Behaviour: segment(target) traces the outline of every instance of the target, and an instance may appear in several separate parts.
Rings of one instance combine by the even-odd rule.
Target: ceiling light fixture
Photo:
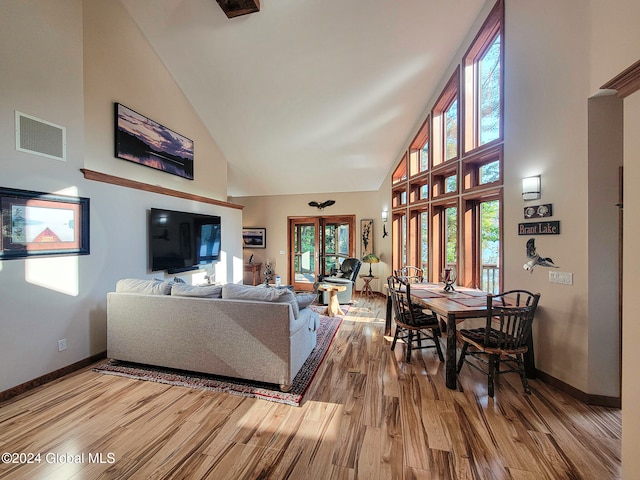
[[[260,11],[260,0],[216,0],[228,18],[231,18]]]

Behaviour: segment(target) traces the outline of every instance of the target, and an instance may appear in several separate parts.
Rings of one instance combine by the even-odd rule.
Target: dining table
[[[425,309],[429,310],[439,317],[446,320],[445,379],[446,386],[450,389],[457,389],[457,348],[456,329],[459,322],[473,318],[486,318],[487,306],[487,292],[472,288],[457,286],[451,291],[444,291],[444,283],[411,283],[410,288],[411,300]],[[526,378],[535,378],[535,362],[532,338],[530,334],[528,342],[528,351],[524,358]],[[387,294],[387,306],[385,328],[385,334],[390,336],[392,318],[391,297]]]

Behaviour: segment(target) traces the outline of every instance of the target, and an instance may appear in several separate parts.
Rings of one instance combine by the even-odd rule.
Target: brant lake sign
[[[518,225],[518,235],[556,235],[560,234],[560,221],[546,221],[542,222],[520,223]]]

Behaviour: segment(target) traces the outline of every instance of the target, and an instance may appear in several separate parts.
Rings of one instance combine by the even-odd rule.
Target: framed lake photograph
[[[244,227],[242,230],[243,248],[266,248],[266,228],[262,228]]]
[[[89,198],[75,197],[21,190],[0,188],[0,260],[49,255],[86,255],[90,253],[89,244]]]
[[[189,139],[119,103],[115,103],[115,157],[139,164],[192,180],[194,176],[194,142]]]

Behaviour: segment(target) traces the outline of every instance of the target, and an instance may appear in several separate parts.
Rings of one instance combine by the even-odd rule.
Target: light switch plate
[[[566,285],[573,285],[573,273],[567,272],[549,271],[549,282],[554,283]]]

